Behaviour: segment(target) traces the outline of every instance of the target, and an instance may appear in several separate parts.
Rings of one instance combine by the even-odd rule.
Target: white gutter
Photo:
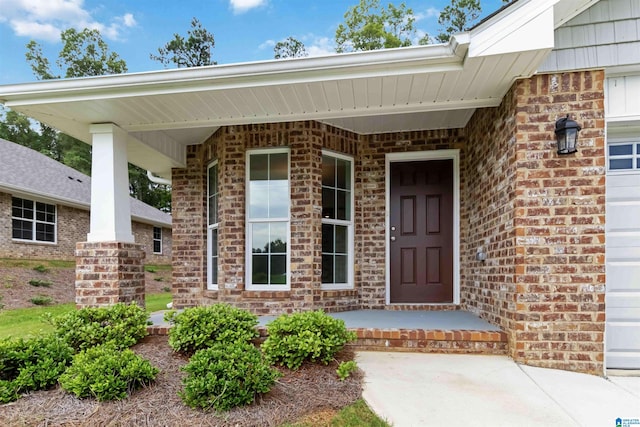
[[[170,179],[166,179],[155,175],[149,170],[147,170],[147,176],[150,181],[156,184],[165,185],[171,185],[171,181]]]

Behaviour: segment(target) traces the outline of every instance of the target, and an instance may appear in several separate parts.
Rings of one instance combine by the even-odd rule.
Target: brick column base
[[[145,253],[141,245],[133,243],[111,242],[81,242],[76,244],[76,279],[75,283],[77,308],[110,306],[120,302],[128,303],[135,301],[139,306],[145,307],[145,282],[144,263]]]

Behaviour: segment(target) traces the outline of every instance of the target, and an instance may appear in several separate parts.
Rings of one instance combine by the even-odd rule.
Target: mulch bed
[[[200,411],[184,406],[177,393],[182,389],[181,380],[185,374],[179,369],[187,362],[186,358],[174,353],[163,336],[149,336],[132,349],[147,359],[161,371],[153,385],[135,392],[127,399],[115,402],[98,402],[92,399],[79,399],[58,387],[52,390],[33,392],[10,404],[0,405],[0,425],[5,426],[278,426],[286,422],[295,422],[308,416],[314,426],[323,426],[337,410],[356,401],[361,396],[362,374],[358,371],[344,381],[340,381],[335,372],[339,360],[353,360],[353,353],[347,348],[339,355],[336,362],[329,365],[304,364],[297,372],[282,368],[283,375],[268,394],[259,397],[254,404],[222,413]]]

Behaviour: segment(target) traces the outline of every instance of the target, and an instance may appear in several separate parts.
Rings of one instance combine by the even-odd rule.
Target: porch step
[[[459,330],[392,329],[362,328],[353,328],[358,337],[357,341],[348,345],[355,350],[370,351],[388,351],[429,353],[507,355],[507,334],[499,331]]]

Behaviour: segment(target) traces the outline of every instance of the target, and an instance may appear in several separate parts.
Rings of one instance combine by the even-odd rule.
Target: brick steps
[[[368,351],[386,351],[459,354],[480,354],[507,355],[507,337],[504,332],[459,330],[430,330],[398,329],[350,328],[357,333],[357,340],[348,345],[355,350]],[[147,328],[150,335],[167,335],[170,327],[153,325]],[[260,338],[263,339],[267,337],[266,327],[259,327]]]

